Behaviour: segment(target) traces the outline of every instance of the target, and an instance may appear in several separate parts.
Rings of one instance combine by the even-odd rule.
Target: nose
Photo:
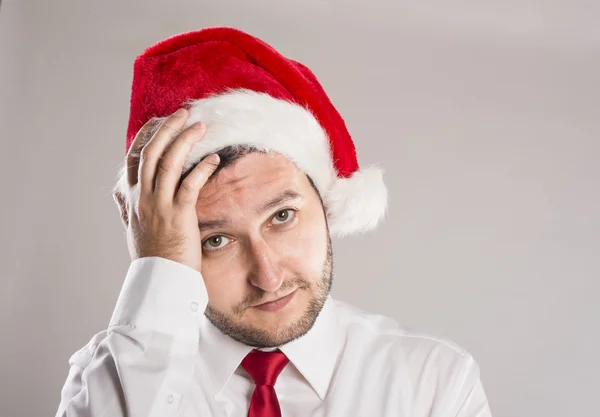
[[[254,286],[259,288],[266,292],[272,293],[277,291],[282,285],[284,278],[279,255],[269,245],[264,239],[260,239],[251,243],[250,248],[250,255],[252,262],[249,278],[250,283]]]

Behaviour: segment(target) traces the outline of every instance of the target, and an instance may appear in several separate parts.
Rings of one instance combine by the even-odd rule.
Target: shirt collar
[[[206,371],[206,376],[212,386],[214,397],[218,396],[242,361],[253,348],[239,342],[224,334],[211,323],[203,314],[200,326],[199,351],[201,352],[200,357]]]
[[[322,400],[325,399],[335,367],[339,350],[340,328],[335,309],[334,301],[329,295],[313,326],[305,335],[280,347],[280,349],[288,358],[309,383]]]
[[[303,336],[280,347],[280,349],[308,382],[323,401],[326,396],[336,363],[339,349],[339,328],[333,300],[329,295],[312,328]],[[215,397],[221,392],[246,355],[251,351],[252,347],[239,343],[220,331],[203,315],[200,331],[199,348],[202,353],[200,356],[206,370]]]

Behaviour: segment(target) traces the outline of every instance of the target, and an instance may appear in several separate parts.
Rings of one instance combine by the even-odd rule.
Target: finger
[[[148,137],[156,124],[156,119],[152,118],[147,123],[143,125],[134,138],[130,146],[126,156],[127,179],[129,187],[133,187],[138,181],[138,174],[140,155],[141,151],[148,139]]]
[[[156,177],[155,190],[154,192],[158,199],[164,199],[172,202],[177,191],[177,187],[181,179],[183,167],[187,156],[190,152],[195,143],[202,139],[206,131],[206,127],[203,123],[198,122],[183,131],[173,142],[165,152],[161,158]]]
[[[153,193],[158,164],[163,154],[165,149],[172,139],[179,131],[186,121],[188,114],[187,110],[183,109],[179,109],[178,111],[169,116],[152,137],[148,143],[144,147],[141,152],[139,171],[139,176],[141,183],[140,195],[148,195]]]
[[[193,205],[195,206],[198,199],[199,192],[220,164],[220,157],[216,154],[212,154],[196,165],[183,181],[177,192],[175,199],[175,203],[184,206],[189,205]]]

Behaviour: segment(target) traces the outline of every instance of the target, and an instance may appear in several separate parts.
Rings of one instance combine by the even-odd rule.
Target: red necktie
[[[256,385],[249,408],[248,417],[281,417],[281,411],[274,387],[277,377],[290,360],[280,351],[268,352],[253,350],[244,359],[241,364],[244,369],[252,376]]]

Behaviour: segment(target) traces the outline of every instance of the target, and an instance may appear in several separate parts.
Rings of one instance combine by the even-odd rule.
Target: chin
[[[248,320],[246,324],[272,334],[279,332],[288,328],[299,321],[305,316],[309,306],[309,302],[305,298],[304,294],[295,294],[292,300],[284,307],[277,311],[266,311],[255,308],[251,308],[251,312],[248,316]]]
[[[208,306],[205,314],[212,323],[223,333],[237,341],[250,346],[261,348],[278,347],[302,336],[311,329],[324,303],[324,299],[313,297],[311,292],[303,291],[295,294],[288,303],[275,311],[267,311],[252,307],[246,310],[242,317],[236,318]]]
[[[262,332],[263,337],[257,347],[263,347],[268,348],[281,346],[306,334],[311,328],[313,323],[309,323],[302,321],[302,315],[298,316],[300,317],[289,320],[281,321],[278,325],[268,326],[263,325],[259,327],[255,326],[251,326]]]

